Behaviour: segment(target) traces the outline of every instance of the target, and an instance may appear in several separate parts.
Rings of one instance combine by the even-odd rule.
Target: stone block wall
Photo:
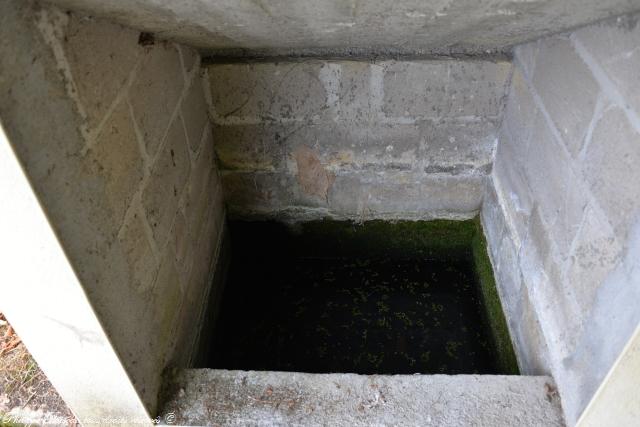
[[[117,25],[29,1],[9,0],[0,5],[0,119],[67,253],[104,328],[149,411],[153,413],[164,367],[171,364],[188,367],[196,345],[198,329],[224,227],[224,211],[221,185],[214,163],[212,131],[207,116],[207,80],[196,51],[181,45],[141,38],[140,33]]]
[[[211,64],[207,67],[210,79],[216,155],[220,165],[225,193],[231,215],[293,218],[297,220],[327,217],[358,219],[381,218],[469,218],[479,210],[486,178],[491,168],[498,126],[503,108],[503,99],[511,73],[511,64],[506,62],[441,60],[437,61],[386,61],[376,62],[308,60],[296,62]]]
[[[502,297],[522,368],[525,373],[552,373],[559,387],[567,421],[574,425],[640,320],[640,188],[640,48],[640,29],[635,16],[618,19],[518,47],[515,51],[515,69],[500,134],[492,178],[482,212]]]

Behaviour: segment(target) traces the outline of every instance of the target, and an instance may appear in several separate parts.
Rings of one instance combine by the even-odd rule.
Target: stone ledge
[[[284,372],[233,371],[202,369],[176,371],[166,387],[167,400],[159,416],[172,413],[176,416],[174,422],[180,425],[301,425],[345,425],[358,426],[381,425],[427,425],[450,426],[476,425],[499,426],[564,426],[560,405],[552,378],[542,376],[531,377],[517,376],[471,375],[396,375],[312,374]]]

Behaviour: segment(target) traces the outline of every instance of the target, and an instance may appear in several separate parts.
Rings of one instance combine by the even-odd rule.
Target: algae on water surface
[[[291,225],[269,222],[232,222],[230,226],[232,246],[232,261],[214,344],[215,351],[209,366],[217,368],[317,372],[353,372],[367,374],[431,373],[484,373],[507,374],[518,373],[513,352],[486,253],[482,251],[483,237],[478,221],[372,221],[359,224],[347,221],[324,220]]]

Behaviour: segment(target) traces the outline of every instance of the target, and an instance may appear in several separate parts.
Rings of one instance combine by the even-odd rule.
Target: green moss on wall
[[[518,375],[519,371],[508,328],[497,289],[492,266],[487,250],[487,244],[479,218],[474,219],[475,231],[471,242],[473,254],[474,266],[477,276],[484,315],[489,327],[498,366],[504,374]]]
[[[304,234],[309,235],[319,234],[325,237],[329,235],[352,250],[361,250],[365,248],[369,250],[380,250],[397,254],[404,253],[410,255],[426,251],[468,251],[470,240],[474,233],[475,226],[473,221],[454,221],[444,220],[422,221],[397,221],[393,222],[380,220],[369,221],[359,224],[348,222],[326,221],[309,222],[304,225]]]
[[[298,254],[321,257],[325,255],[350,257],[355,256],[380,256],[403,257],[428,256],[432,254],[455,257],[472,254],[470,243],[475,231],[475,224],[472,220],[466,221],[434,220],[430,221],[390,221],[376,220],[359,223],[348,221],[321,220],[302,223],[287,227],[283,225],[275,226],[286,228],[273,231],[274,236],[278,236],[280,246],[285,244]]]

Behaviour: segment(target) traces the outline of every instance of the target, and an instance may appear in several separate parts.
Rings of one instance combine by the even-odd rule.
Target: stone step
[[[187,369],[174,372],[169,380],[164,407],[160,410],[160,415],[174,414],[173,423],[178,425],[265,426],[372,426],[518,426],[564,426],[561,407],[553,380],[545,376],[461,375],[390,375],[314,374],[287,372],[234,371],[208,369]]]

